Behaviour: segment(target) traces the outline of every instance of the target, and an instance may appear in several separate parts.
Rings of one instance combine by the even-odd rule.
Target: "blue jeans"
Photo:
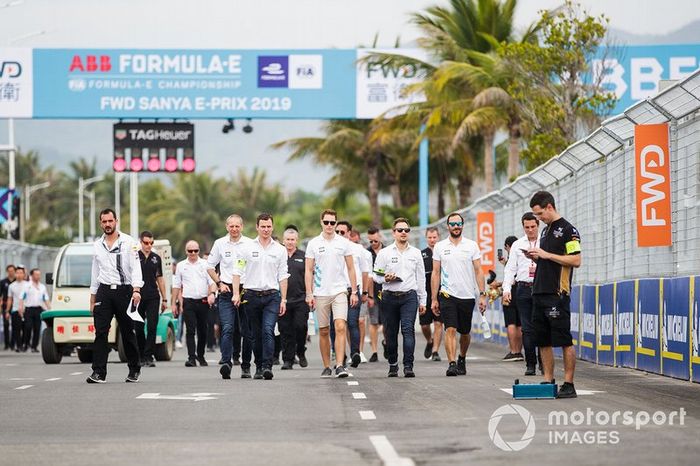
[[[414,329],[418,305],[417,293],[413,290],[404,295],[397,296],[387,292],[382,293],[382,310],[383,314],[389,364],[394,365],[398,364],[398,334],[400,329],[403,336],[403,365],[412,369],[414,361],[415,337],[415,331]]]
[[[218,297],[218,308],[220,320],[221,341],[221,360],[225,362],[231,362],[233,347],[233,342],[232,338],[234,326],[237,325],[236,320],[236,312],[232,300],[232,293],[220,293]]]
[[[253,350],[255,357],[255,361],[257,369],[271,369],[275,346],[275,341],[274,330],[278,317],[281,298],[279,292],[270,295],[260,296],[253,292],[246,292],[245,295],[247,301],[245,308],[250,321],[250,328],[252,332]]]

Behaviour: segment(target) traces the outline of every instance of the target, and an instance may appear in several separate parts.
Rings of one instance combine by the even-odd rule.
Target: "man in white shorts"
[[[352,242],[335,233],[337,214],[334,210],[326,209],[320,215],[322,230],[321,235],[312,239],[308,244],[306,252],[306,269],[305,273],[306,301],[310,308],[316,312],[316,317],[319,327],[319,345],[324,367],[321,378],[330,378],[333,374],[330,367],[330,314],[333,313],[335,334],[335,347],[336,361],[335,376],[341,378],[349,376],[342,363],[344,359],[346,343],[346,327],[348,307],[346,272],[349,279],[352,292],[350,296],[350,306],[356,306],[358,301],[357,292],[357,284],[352,253]]]

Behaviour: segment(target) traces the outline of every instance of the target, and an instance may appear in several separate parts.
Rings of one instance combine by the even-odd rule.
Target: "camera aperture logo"
[[[504,451],[519,451],[527,447],[534,438],[536,430],[535,419],[527,409],[517,404],[508,404],[500,407],[493,413],[489,421],[488,428],[489,435],[493,443],[500,449]],[[513,415],[518,415],[524,423],[525,429],[521,439],[516,441],[505,441],[499,432],[498,427],[503,417]]]

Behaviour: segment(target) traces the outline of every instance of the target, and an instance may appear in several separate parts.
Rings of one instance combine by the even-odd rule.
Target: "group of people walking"
[[[6,277],[0,281],[0,303],[3,320],[4,350],[13,350],[18,353],[30,351],[34,353],[39,352],[38,346],[40,341],[41,321],[41,312],[50,309],[50,301],[46,287],[41,281],[41,271],[37,268],[31,268],[28,272],[23,264],[8,264],[6,268]]]
[[[173,278],[172,309],[175,315],[182,313],[185,321],[188,358],[185,366],[208,365],[205,356],[209,308],[217,302],[220,325],[220,376],[230,380],[234,365],[234,335],[238,329],[242,338],[240,378],[273,379],[276,326],[282,334],[283,369],[292,369],[295,361],[306,367],[306,331],[309,312],[314,312],[318,326],[323,378],[347,378],[348,366],[356,367],[366,359],[363,352],[366,322],[370,319],[371,362],[377,361],[378,326],[383,325],[384,355],[389,364],[388,377],[414,377],[415,325],[417,314],[426,341],[425,358],[440,361],[439,349],[443,331],[447,365],[446,376],[465,375],[474,308],[486,312],[487,294],[478,244],[463,236],[464,218],[456,211],[446,218],[448,237],[440,241],[437,228],[426,230],[427,248],[422,251],[409,244],[410,222],[405,218],[396,218],[392,226],[393,243],[384,247],[376,229],[368,231],[369,249],[360,245],[360,234],[347,222],[338,220],[337,212],[327,209],[319,215],[321,233],[309,241],[305,252],[298,249],[298,232],[292,224],[284,229],[281,243],[274,238],[274,217],[266,212],[256,217],[256,239],[243,236],[243,219],[235,214],[226,219],[227,234],[216,240],[206,260],[200,257],[200,245],[192,239],[186,245],[187,258],[177,264]],[[522,216],[526,235],[511,246],[503,285],[505,306],[515,304],[517,319],[522,325],[528,374],[534,373],[535,346],[539,346],[545,380],[553,381],[553,346],[564,346],[565,382],[573,391],[573,366],[568,304],[572,268],[580,265],[580,239],[576,230],[556,213],[552,195],[542,191],[532,198],[532,211]],[[142,268],[148,261],[134,239],[116,229],[117,219],[110,208],[99,215],[104,235],[95,242],[91,305],[95,319],[96,334],[93,371],[87,382],[104,382],[106,375],[106,336],[112,315],[118,318],[129,364],[128,382],[138,381],[142,359],[126,311],[129,303],[145,302],[145,276],[153,276],[154,293],[166,296],[158,281],[158,267]],[[537,236],[538,218],[548,225],[539,240]],[[162,303],[148,294],[156,313]],[[399,361],[399,331],[402,335],[402,357]]]

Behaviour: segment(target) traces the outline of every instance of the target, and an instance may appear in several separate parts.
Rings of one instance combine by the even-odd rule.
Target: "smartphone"
[[[497,256],[499,260],[502,260],[503,258],[503,250],[499,248],[498,250],[497,248]]]

